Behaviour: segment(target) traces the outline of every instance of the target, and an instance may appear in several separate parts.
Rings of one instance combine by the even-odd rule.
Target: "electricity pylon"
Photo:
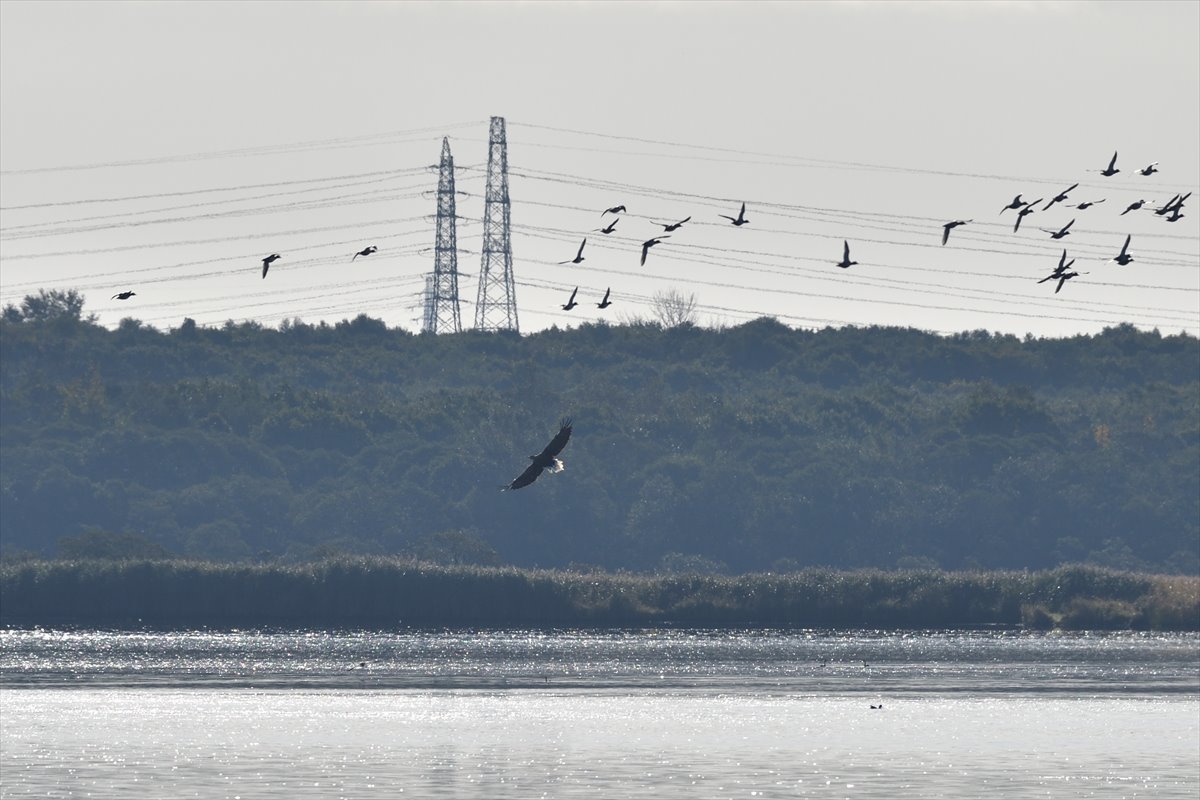
[[[475,322],[475,329],[482,331],[519,331],[512,264],[505,123],[503,117],[491,117],[489,138],[489,152],[483,226],[483,244]]]
[[[437,216],[435,250],[435,263],[433,276],[431,320],[430,330],[435,333],[457,333],[461,331],[457,262],[455,193],[453,158],[451,154],[448,139],[444,137],[441,156],[437,201]]]

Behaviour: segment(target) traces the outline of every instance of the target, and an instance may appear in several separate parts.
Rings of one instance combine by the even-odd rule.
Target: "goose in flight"
[[[1076,220],[1073,219],[1057,231],[1051,231],[1046,229],[1042,229],[1046,232],[1051,234],[1051,238],[1057,240],[1069,235],[1069,230]]]
[[[616,214],[625,213],[627,210],[624,205],[619,205],[617,206],[608,208],[602,212],[602,216],[605,214]]]
[[[1078,277],[1080,273],[1072,271],[1070,272],[1065,272],[1058,276],[1058,283],[1055,289],[1056,295],[1060,291],[1065,282],[1071,278]]]
[[[1164,216],[1170,213],[1173,209],[1176,202],[1177,201],[1181,200],[1181,195],[1177,193],[1162,207],[1154,210],[1154,214],[1158,216]]]
[[[1117,158],[1117,151],[1115,151],[1108,166],[1105,170],[1100,171],[1100,174],[1109,177],[1121,171],[1115,167],[1115,165]]]
[[[676,231],[684,224],[691,220],[691,216],[673,224],[655,223],[664,227],[664,233],[670,233]]]
[[[1038,281],[1039,284],[1061,277],[1075,262],[1075,258],[1068,262],[1066,261],[1067,251],[1064,249],[1057,266],[1050,275]]]
[[[570,311],[579,304],[575,303],[575,298],[579,287],[576,287],[569,299],[567,304],[560,306],[565,311]]]
[[[1029,204],[1018,212],[1018,216],[1014,228],[1014,233],[1018,231],[1021,223],[1025,216],[1034,213],[1036,204],[1042,200],[1040,199]]]
[[[1129,205],[1120,215],[1124,215],[1132,211],[1138,210],[1142,208],[1145,202],[1144,198]]]
[[[644,242],[642,246],[641,259],[640,264],[644,266],[649,249],[654,246],[662,242],[666,238],[671,238],[668,236],[658,236]]]
[[[974,220],[957,220],[945,224],[943,227],[942,246],[946,244],[951,230],[956,227],[972,222]]]
[[[611,288],[607,288],[604,296],[601,302],[595,305],[600,309],[604,309],[608,307],[613,304],[609,300]]]
[[[266,277],[270,266],[273,262],[282,257],[276,253],[262,259],[262,279]]]
[[[842,260],[839,262],[835,262],[837,267],[846,268],[858,264],[858,261],[850,261],[850,251],[848,241],[844,240],[844,252]]]
[[[364,257],[369,256],[376,252],[377,252],[377,247],[372,245],[367,247],[360,251],[356,252],[352,258],[352,261],[360,256]]]
[[[1119,255],[1111,260],[1123,266],[1129,264],[1134,260],[1132,256],[1128,255],[1127,251],[1131,240],[1131,234],[1128,234]]]
[[[123,291],[113,296],[111,299],[127,300],[131,297],[137,294],[133,291]]]
[[[1055,204],[1055,203],[1064,201],[1068,198],[1068,193],[1078,187],[1079,183],[1076,183],[1059,193],[1050,200],[1042,210],[1047,210]]]
[[[1143,176],[1149,176],[1158,172],[1157,166],[1158,162],[1157,161],[1150,164],[1144,168],[1139,171],[1139,174]]]
[[[582,241],[574,258],[568,261],[558,262],[560,264],[578,264],[585,260],[583,255],[583,251],[587,241],[585,237]]]
[[[1011,209],[1018,209],[1027,204],[1021,200],[1022,195],[1018,193],[1009,204],[1002,208],[1000,214],[1003,214],[1003,211]]]
[[[745,218],[745,213],[746,207],[743,201],[739,214],[737,218],[722,214],[718,216],[729,220],[735,226],[740,226],[748,223],[748,219]]]
[[[1081,210],[1085,210],[1096,204],[1105,202],[1105,199],[1094,201],[1086,201],[1082,202],[1075,206],[1076,209]]]

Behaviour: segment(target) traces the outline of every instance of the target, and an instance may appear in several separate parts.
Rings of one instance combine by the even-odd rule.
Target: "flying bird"
[[[262,278],[266,278],[270,265],[282,256],[276,253],[262,259]]]
[[[1069,230],[1076,220],[1073,219],[1056,232],[1045,229],[1042,229],[1046,232],[1051,234],[1051,238],[1057,240],[1069,235]]]
[[[354,254],[352,261],[361,256],[365,257],[373,254],[378,251],[376,246],[369,246],[364,249]]]
[[[1042,210],[1047,210],[1055,204],[1066,200],[1069,192],[1078,187],[1079,183],[1076,183],[1061,192],[1052,198]]]
[[[1036,204],[1042,200],[1040,198],[1038,201],[1034,201],[1018,212],[1018,216],[1014,228],[1014,233],[1018,231],[1021,223],[1025,216],[1034,213]]]
[[[562,421],[560,430],[539,454],[529,456],[531,463],[524,471],[507,486],[502,488],[502,491],[513,491],[532,484],[541,474],[545,470],[549,470],[553,474],[563,471],[564,467],[563,462],[556,457],[565,448],[572,433],[572,420],[568,418]]]
[[[1154,210],[1154,215],[1163,216],[1170,213],[1174,208],[1176,201],[1181,200],[1181,195],[1177,193],[1162,207]]]
[[[575,303],[575,298],[579,287],[576,287],[569,299],[567,304],[561,306],[562,309],[566,311],[570,311],[579,304]]]
[[[614,232],[616,225],[619,220],[619,217],[614,219],[605,227],[597,230],[601,233],[606,235]]]
[[[1002,214],[1004,210],[1014,209],[1018,209],[1027,204],[1021,200],[1021,194],[1017,194],[1009,204],[1002,208],[1000,214]]]
[[[1132,211],[1141,209],[1145,202],[1144,198],[1129,205],[1125,211],[1121,212],[1120,216]]]
[[[691,216],[678,222],[670,224],[655,223],[664,227],[664,232],[668,233],[676,231],[684,224],[690,220]]]
[[[850,251],[848,241],[844,240],[844,252],[842,260],[839,262],[835,262],[837,267],[846,268],[858,264],[858,261],[850,261]]]
[[[1082,202],[1075,206],[1075,208],[1081,210],[1085,210],[1096,204],[1105,202],[1105,199],[1094,201],[1088,201]]]
[[[133,291],[123,291],[113,296],[111,299],[127,300],[131,297],[137,294]]]
[[[602,216],[605,214],[618,214],[623,213],[627,211],[626,207],[623,205],[613,207],[609,208],[602,212]]]
[[[1181,206],[1177,206],[1172,209],[1171,215],[1165,218],[1167,222],[1176,222],[1180,219],[1186,215],[1181,213]]]
[[[612,304],[609,299],[611,288],[607,288],[604,296],[601,302],[596,304],[599,309],[604,309],[608,307]]]
[[[587,240],[585,236],[580,245],[578,251],[574,258],[570,261],[558,262],[560,264],[578,264],[585,260],[583,254],[583,250]]]
[[[1072,271],[1073,272],[1065,272],[1059,276],[1058,282],[1054,293],[1059,293],[1064,283],[1068,280],[1079,275],[1080,273]]]
[[[662,242],[666,238],[671,238],[667,236],[659,236],[643,242],[640,265],[644,266],[649,249],[654,246]]]
[[[1100,174],[1109,177],[1121,171],[1115,167],[1115,165],[1117,158],[1117,151],[1115,151],[1108,166],[1105,170],[1100,171]]]
[[[972,222],[974,220],[957,220],[945,224],[943,227],[943,231],[942,244],[945,245],[947,243],[950,232],[953,228]],[[1025,213],[1023,209],[1021,213]]]
[[[1112,259],[1111,260],[1123,266],[1129,264],[1134,260],[1132,256],[1128,255],[1127,251],[1131,240],[1131,234],[1128,235],[1122,248],[1118,256]]]
[[[1153,162],[1138,172],[1143,176],[1148,176],[1156,173],[1159,171],[1156,167],[1159,162]]]
[[[1050,275],[1038,281],[1039,284],[1061,277],[1075,262],[1075,258],[1068,262],[1066,260],[1067,252],[1065,248],[1057,266]]]
[[[745,218],[745,211],[746,207],[743,201],[738,217],[736,219],[727,215],[717,215],[723,218],[730,220],[734,226],[740,226],[748,223],[748,219]]]

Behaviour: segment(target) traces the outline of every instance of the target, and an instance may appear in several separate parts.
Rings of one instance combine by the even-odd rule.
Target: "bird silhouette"
[[[373,254],[378,251],[376,246],[369,246],[354,254],[352,261],[361,256],[365,257]]]
[[[576,287],[569,299],[567,304],[561,306],[562,309],[566,311],[570,311],[579,304],[575,303],[575,298],[579,287]]]
[[[957,220],[945,224],[943,227],[943,231],[942,244],[945,245],[947,243],[950,232],[953,228],[972,222],[974,220]]]
[[[1057,285],[1054,293],[1059,293],[1059,292],[1066,281],[1077,276],[1081,273],[1071,271],[1073,272],[1065,272],[1059,276]]]
[[[628,209],[623,205],[613,207],[609,208],[602,212],[602,217],[604,213],[605,214],[616,214],[625,213]]]
[[[1131,240],[1131,234],[1126,236],[1127,237],[1118,256],[1112,259],[1111,260],[1123,266],[1129,264],[1134,260],[1132,256],[1128,255],[1127,251]]]
[[[873,705],[875,704],[870,705],[870,709],[875,710],[882,710],[883,708],[883,704],[881,703],[878,705]]]
[[[282,256],[276,253],[262,259],[262,278],[266,278],[270,265]]]
[[[1042,200],[1040,199],[1029,204],[1018,212],[1018,216],[1014,228],[1014,233],[1018,231],[1021,223],[1025,216],[1034,213],[1036,204]]]
[[[597,230],[601,233],[606,235],[614,232],[616,226],[619,219],[619,217],[612,220],[607,226]]]
[[[1066,200],[1069,192],[1078,187],[1079,183],[1076,183],[1059,193],[1050,200],[1042,210],[1047,210],[1055,204]]]
[[[1142,208],[1145,202],[1144,198],[1129,205],[1120,215],[1124,215],[1132,211],[1138,210]]]
[[[740,226],[748,223],[748,219],[746,219],[745,214],[746,207],[743,201],[739,214],[737,218],[722,214],[718,216],[729,220],[735,226]]]
[[[123,291],[113,296],[111,299],[127,300],[131,297],[137,294],[133,291]]]
[[[585,260],[583,254],[583,250],[587,240],[586,241],[586,236],[582,241],[574,258],[570,261],[558,262],[560,264],[578,264]]]
[[[1115,165],[1117,158],[1117,151],[1115,151],[1108,166],[1105,170],[1100,171],[1100,174],[1109,177],[1121,171],[1115,167]]]
[[[1075,258],[1068,262],[1066,261],[1067,251],[1064,249],[1057,266],[1050,275],[1038,281],[1039,284],[1061,277],[1075,262]]]
[[[642,245],[641,259],[640,264],[644,266],[649,249],[654,246],[662,242],[666,238],[671,238],[667,236],[659,236],[646,241]]]
[[[1069,230],[1076,220],[1073,219],[1057,231],[1052,231],[1045,229],[1042,230],[1051,234],[1051,238],[1057,240],[1069,235]]]
[[[1159,162],[1156,161],[1146,166],[1146,167],[1139,171],[1139,174],[1143,176],[1149,176],[1158,172],[1159,171],[1156,167]]]
[[[1076,209],[1081,210],[1085,210],[1096,204],[1105,202],[1105,199],[1094,201],[1088,201],[1082,202],[1075,206]]]
[[[1162,207],[1154,210],[1154,214],[1158,216],[1164,216],[1172,211],[1176,202],[1181,199],[1181,195],[1177,193]]]
[[[1000,214],[1002,215],[1004,210],[1014,209],[1018,209],[1025,205],[1025,202],[1021,200],[1021,194],[1017,194],[1010,203],[1001,209]]]
[[[596,304],[599,309],[604,309],[608,307],[612,304],[609,299],[611,288],[607,288],[604,296],[601,302]]]
[[[670,224],[656,223],[664,228],[664,232],[668,233],[676,231],[686,222],[690,221],[691,217],[689,217],[678,222]]]
[[[1176,206],[1172,211],[1171,215],[1165,218],[1167,222],[1176,222],[1180,219],[1186,215],[1181,213],[1181,206]]]
[[[835,262],[837,267],[846,268],[858,264],[858,261],[850,261],[850,251],[848,241],[844,240],[844,252],[842,260],[839,262]]]

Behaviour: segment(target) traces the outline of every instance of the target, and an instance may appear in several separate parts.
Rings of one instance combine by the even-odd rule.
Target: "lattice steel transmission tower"
[[[431,316],[433,325],[428,329],[435,333],[456,333],[461,331],[460,309],[458,286],[455,189],[453,160],[447,138],[443,138],[437,200],[437,216]]]
[[[475,329],[483,331],[519,331],[512,264],[505,123],[503,117],[492,117],[490,125],[488,167],[483,226],[483,244],[475,322]]]

